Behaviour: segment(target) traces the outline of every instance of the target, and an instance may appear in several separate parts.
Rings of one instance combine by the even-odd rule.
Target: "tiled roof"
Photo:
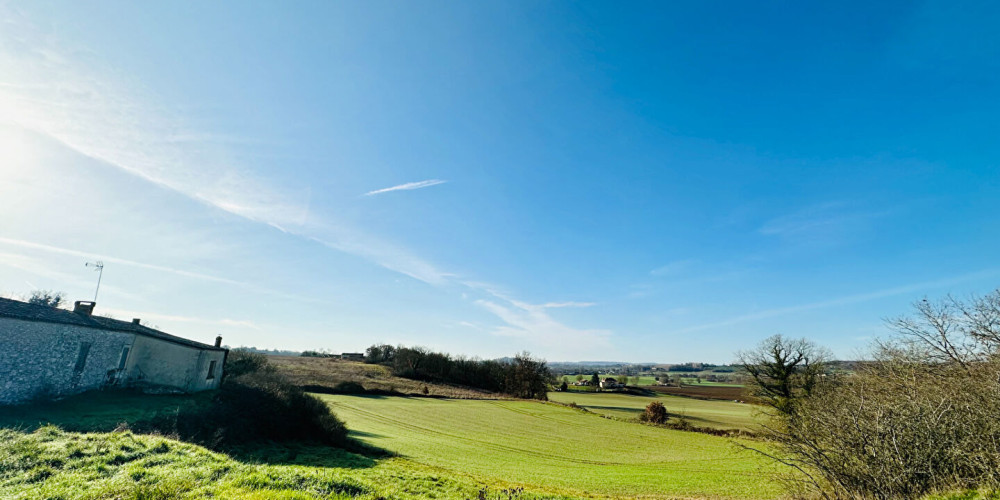
[[[87,316],[66,310],[9,299],[0,298],[0,317],[4,317],[24,320],[73,325],[99,329],[126,332],[137,334],[195,348],[210,350],[225,350],[225,349],[179,337],[135,323],[97,316]]]

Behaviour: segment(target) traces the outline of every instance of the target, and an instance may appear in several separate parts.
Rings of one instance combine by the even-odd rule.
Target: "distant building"
[[[626,386],[615,379],[610,377],[606,377],[600,381],[600,389],[616,389],[623,388]]]
[[[141,325],[139,318],[128,322],[93,315],[95,302],[77,301],[72,311],[7,299],[0,299],[0,404],[11,404],[72,394],[107,387],[139,387],[148,390],[171,392],[192,392],[217,388],[223,375],[223,367],[228,351],[221,347],[221,337],[217,338],[214,346],[178,337]]]
[[[342,353],[340,357],[345,360],[358,361],[364,361],[364,353]]]

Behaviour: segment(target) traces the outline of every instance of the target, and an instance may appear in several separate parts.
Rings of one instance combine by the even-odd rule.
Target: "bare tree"
[[[763,340],[755,349],[738,353],[738,359],[751,378],[750,389],[755,397],[759,398],[763,403],[786,415],[794,412],[794,406],[796,398],[805,397],[812,393],[824,373],[826,362],[830,356],[826,350],[804,339],[791,339],[776,335]]]

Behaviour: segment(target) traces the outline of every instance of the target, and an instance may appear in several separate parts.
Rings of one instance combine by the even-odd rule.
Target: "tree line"
[[[546,400],[552,375],[544,360],[536,359],[526,352],[520,353],[509,359],[497,360],[483,360],[434,352],[421,347],[394,346],[386,344],[375,344],[365,350],[365,363],[387,365],[395,376],[424,381],[449,383],[467,386],[520,398]]]
[[[765,435],[778,446],[760,451],[797,470],[798,484],[826,498],[918,498],[937,491],[986,489],[996,491],[1000,483],[1000,289],[986,296],[964,300],[948,297],[936,303],[925,299],[915,304],[915,313],[887,321],[893,335],[872,345],[870,361],[857,364],[853,372],[831,371],[828,352],[810,341],[774,336],[740,356],[758,399],[770,407],[771,420],[764,426]]]

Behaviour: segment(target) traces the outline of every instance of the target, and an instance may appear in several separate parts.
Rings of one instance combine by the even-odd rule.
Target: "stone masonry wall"
[[[119,364],[124,346],[132,347],[136,336],[130,333],[99,330],[80,326],[0,318],[0,405],[24,402],[34,399],[72,394],[102,387],[108,383],[110,371],[112,377]],[[81,363],[81,347],[82,343],[90,343],[89,350]]]

